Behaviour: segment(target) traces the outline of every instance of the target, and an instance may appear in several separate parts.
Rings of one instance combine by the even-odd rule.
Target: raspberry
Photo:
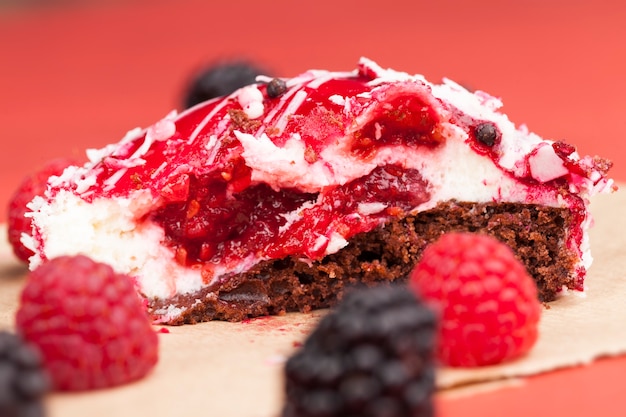
[[[184,100],[185,109],[210,99],[227,95],[232,93],[236,90],[256,82],[256,76],[265,74],[264,71],[245,61],[237,61],[223,63],[209,67],[201,71],[187,88]]]
[[[41,356],[36,348],[26,343],[18,336],[5,331],[0,331],[0,416],[7,417],[41,417],[45,415],[43,403],[43,398],[49,389],[50,381],[47,374],[42,366]]]
[[[31,234],[31,219],[24,216],[28,210],[26,206],[35,196],[44,194],[48,178],[53,175],[60,175],[66,167],[74,164],[74,161],[69,159],[56,159],[49,162],[40,170],[31,175],[26,177],[14,193],[10,200],[8,211],[8,239],[13,248],[13,251],[20,261],[28,262],[28,259],[34,254],[31,250],[24,247],[20,240],[22,233]]]
[[[158,341],[156,332],[152,328],[146,310],[137,294],[131,276],[116,274],[110,266],[96,262],[83,255],[57,257],[43,264],[31,273],[24,288],[16,318],[17,327],[24,338],[40,348],[55,389],[65,391],[85,390],[115,386],[141,378],[153,368],[158,358]]]
[[[459,367],[471,367],[495,364],[522,356],[532,348],[538,336],[538,323],[541,311],[536,284],[508,246],[491,236],[468,233],[449,233],[441,237],[425,249],[421,259],[411,273],[410,286],[426,300],[435,304],[440,312],[440,332],[437,355],[444,365]]]
[[[286,362],[286,403],[282,413],[282,417],[335,416],[408,416],[425,417],[433,415],[432,394],[434,390],[434,342],[436,331],[435,313],[422,303],[404,286],[380,286],[348,292],[341,302],[323,318],[301,348]]]

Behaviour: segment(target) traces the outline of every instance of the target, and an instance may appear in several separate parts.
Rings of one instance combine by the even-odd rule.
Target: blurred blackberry
[[[184,107],[188,108],[194,105],[210,99],[227,95],[242,87],[255,83],[255,80],[258,75],[267,75],[263,70],[249,63],[242,61],[217,64],[207,68],[200,72],[187,88],[184,100]]]
[[[50,383],[42,365],[42,359],[37,350],[23,342],[19,336],[0,330],[0,417],[37,417],[44,416],[45,412],[42,399],[50,387]]]
[[[346,417],[351,416],[372,417],[393,417],[398,416],[429,417],[433,415],[432,395],[434,391],[434,346],[436,334],[436,319],[434,313],[417,299],[411,291],[403,286],[381,286],[372,288],[349,291],[341,302],[323,318],[301,348],[286,362],[286,401],[282,417]]]

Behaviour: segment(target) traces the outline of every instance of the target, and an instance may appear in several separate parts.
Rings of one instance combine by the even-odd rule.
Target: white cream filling
[[[117,272],[130,274],[135,277],[142,291],[147,297],[166,298],[176,294],[187,294],[202,287],[202,279],[198,272],[179,266],[176,262],[172,251],[161,244],[165,233],[160,226],[149,222],[136,222],[136,216],[152,204],[152,200],[146,193],[136,192],[129,198],[97,199],[90,203],[68,191],[60,191],[52,201],[31,214],[45,244],[40,248],[43,256],[49,259],[63,255],[85,254],[97,261],[107,263],[114,267]],[[31,269],[39,265],[42,258],[38,253],[31,260]],[[32,242],[27,238],[28,245],[33,246]]]

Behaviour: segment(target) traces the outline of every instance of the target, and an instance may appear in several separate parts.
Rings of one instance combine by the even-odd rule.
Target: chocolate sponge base
[[[413,216],[395,219],[372,231],[355,236],[345,248],[319,261],[307,262],[293,258],[262,262],[245,273],[233,276],[216,291],[210,289],[188,296],[180,296],[163,303],[156,302],[150,307],[157,309],[172,304],[185,310],[172,324],[194,323],[213,320],[240,321],[247,318],[296,311],[306,312],[315,309],[332,306],[341,297],[346,287],[358,284],[374,285],[381,282],[404,281],[412,268],[418,261],[425,246],[445,232],[460,231],[487,233],[508,244],[514,251],[536,281],[541,301],[551,301],[563,287],[574,288],[574,269],[579,257],[565,247],[566,236],[572,222],[568,209],[509,203],[473,203],[447,202]]]

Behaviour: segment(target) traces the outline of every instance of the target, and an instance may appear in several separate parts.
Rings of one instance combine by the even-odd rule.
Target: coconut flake
[[[529,155],[528,160],[530,171],[533,178],[542,183],[558,178],[567,174],[569,171],[565,166],[562,160],[555,152],[552,146],[547,143],[544,143],[537,148]]]
[[[170,117],[166,117],[153,125],[147,129],[146,135],[149,135],[153,141],[164,141],[170,138],[175,134],[176,130],[176,125]]]
[[[373,202],[369,203],[358,203],[358,212],[363,215],[369,215],[379,213],[387,208],[387,204],[380,202]]]
[[[336,94],[329,97],[329,101],[340,106],[344,106],[346,101],[344,97],[340,95]]]

